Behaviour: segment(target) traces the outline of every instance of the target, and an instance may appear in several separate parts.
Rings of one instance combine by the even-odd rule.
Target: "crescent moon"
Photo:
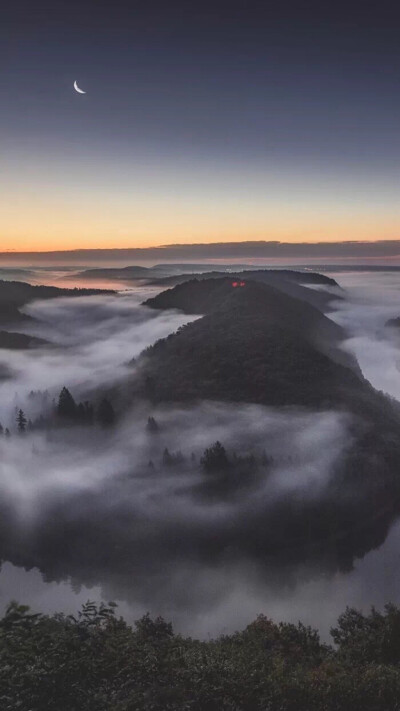
[[[77,92],[81,94],[85,94],[86,92],[80,89],[77,84],[77,81],[74,81],[74,88]]]

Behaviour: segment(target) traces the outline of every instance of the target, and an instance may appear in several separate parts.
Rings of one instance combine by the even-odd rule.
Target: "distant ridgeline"
[[[13,324],[20,324],[32,322],[32,318],[20,311],[21,308],[30,302],[40,299],[50,299],[58,297],[68,297],[85,296],[115,292],[92,289],[63,289],[46,286],[33,286],[25,282],[0,280],[0,326],[12,327]],[[0,348],[20,350],[49,345],[45,340],[26,334],[18,333],[0,328]],[[0,369],[0,380],[8,377],[7,373],[2,374]]]
[[[45,340],[32,336],[21,333],[17,333],[8,331],[0,330],[0,348],[19,350],[43,346],[48,344]]]
[[[185,401],[204,398],[218,400],[252,402],[276,406],[295,405],[321,407],[351,403],[354,398],[353,390],[369,397],[373,391],[362,377],[355,359],[341,350],[340,345],[346,336],[342,328],[329,319],[320,309],[302,299],[291,296],[278,288],[249,279],[240,281],[226,277],[204,280],[189,280],[146,301],[145,305],[154,309],[177,309],[189,314],[203,314],[201,318],[179,329],[177,333],[159,341],[145,352],[141,360],[141,368],[149,387],[151,378],[151,397],[158,401]],[[296,287],[307,292],[307,287]]]
[[[287,294],[312,304],[323,310],[329,310],[329,303],[334,299],[341,299],[341,289],[335,280],[325,275],[313,272],[278,269],[262,269],[258,270],[248,270],[232,271],[227,275],[226,271],[214,271],[195,274],[181,274],[155,279],[149,283],[160,286],[167,286],[178,285],[193,279],[200,280],[219,279],[228,277],[234,280],[244,281],[248,280],[255,281],[274,287]],[[305,288],[304,285],[317,288]],[[330,293],[327,288],[331,289]]]
[[[167,402],[194,403],[205,399],[235,403],[253,403],[277,407],[296,407],[347,412],[351,417],[351,442],[344,457],[336,464],[330,481],[318,500],[280,504],[279,511],[255,514],[254,526],[261,556],[281,555],[282,545],[289,550],[308,550],[307,555],[321,554],[334,559],[342,566],[350,565],[354,555],[362,553],[383,541],[391,522],[400,510],[400,405],[376,390],[363,377],[355,360],[339,349],[346,333],[319,309],[301,297],[295,298],[287,293],[287,280],[281,288],[249,279],[249,273],[241,288],[237,288],[236,277],[189,280],[144,302],[147,307],[155,309],[177,309],[202,316],[147,349],[137,361],[133,386],[138,394],[156,403]],[[296,283],[296,288],[307,290]]]
[[[30,320],[29,317],[21,313],[19,309],[28,303],[35,300],[42,299],[49,299],[59,297],[68,297],[85,296],[115,292],[95,289],[68,289],[46,286],[34,286],[24,282],[14,281],[6,281],[0,280],[0,323],[1,325]]]

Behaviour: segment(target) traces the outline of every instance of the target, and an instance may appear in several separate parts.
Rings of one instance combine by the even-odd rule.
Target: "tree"
[[[144,389],[145,391],[145,395],[149,400],[153,401],[155,400],[156,388],[155,384],[154,379],[153,377],[148,375],[145,379]]]
[[[115,412],[113,406],[107,398],[103,398],[98,407],[97,414],[97,419],[100,424],[105,427],[114,425],[115,419]]]
[[[321,642],[317,631],[300,623],[275,623],[261,615],[243,630],[204,641],[176,635],[170,623],[160,617],[153,619],[147,614],[130,626],[116,615],[114,603],[97,605],[88,601],[76,615],[55,614],[51,616],[33,612],[26,606],[11,602],[0,620],[0,689],[4,710],[108,711],[117,709],[154,710],[244,710],[279,709],[287,711],[354,711],[399,711],[400,673],[397,653],[386,655],[386,642],[398,637],[397,608],[377,619],[361,616],[350,609],[346,619],[351,627],[345,632],[346,646],[354,644],[363,656],[343,656],[340,639],[338,650]],[[367,632],[368,656],[364,655],[362,638]]]
[[[173,460],[173,459],[167,447],[164,450],[163,455],[163,459],[162,459],[164,467],[165,466],[169,466],[172,464]]]
[[[77,414],[77,407],[74,399],[68,389],[64,386],[61,391],[59,396],[57,408],[57,412],[59,416],[68,419],[75,419]]]
[[[94,418],[94,408],[92,404],[88,401],[85,401],[84,404],[85,418],[85,422],[88,424],[93,424]]]
[[[8,438],[11,436],[10,430],[7,427],[5,430],[5,437]]]
[[[331,629],[331,635],[338,648],[338,655],[349,663],[354,664],[368,664],[374,662],[381,664],[393,664],[398,665],[400,661],[400,609],[392,604],[386,604],[383,613],[372,607],[370,613],[366,615],[356,609],[348,608],[338,619],[338,627]]]
[[[149,433],[158,433],[159,431],[159,426],[157,422],[154,417],[150,416],[147,421],[147,423],[146,428]]]
[[[85,421],[85,408],[83,403],[81,402],[80,402],[77,407],[76,416],[77,420],[80,422],[84,423]]]
[[[264,466],[269,466],[273,461],[271,457],[267,455],[266,451],[264,449],[261,456],[261,465]]]
[[[3,426],[2,426],[0,422],[0,436],[2,436],[4,432]]]
[[[27,420],[24,413],[21,408],[19,409],[16,420],[17,422],[18,430],[21,434],[25,433],[27,424]]]
[[[210,447],[206,449],[200,461],[204,470],[208,472],[219,472],[226,471],[229,466],[229,461],[225,449],[219,441],[218,441]]]

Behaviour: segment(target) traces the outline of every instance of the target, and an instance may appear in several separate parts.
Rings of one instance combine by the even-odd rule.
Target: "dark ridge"
[[[8,323],[18,321],[28,320],[30,319],[18,310],[29,302],[38,299],[48,299],[60,297],[71,297],[97,295],[109,293],[109,294],[116,293],[111,290],[87,289],[76,288],[72,289],[59,288],[50,286],[34,286],[24,282],[0,280],[0,323]]]
[[[0,348],[17,350],[26,349],[48,345],[48,342],[43,339],[21,333],[10,332],[2,330],[0,333]]]
[[[335,280],[317,273],[286,270],[254,270],[234,272],[228,274],[218,271],[192,275],[177,275],[149,282],[152,284],[166,287],[180,284],[195,278],[199,280],[212,279],[229,278],[233,280],[255,281],[272,286],[284,293],[311,304],[325,312],[330,311],[330,302],[335,299],[341,299],[341,289]],[[324,287],[331,288],[336,287],[337,293],[328,292]],[[322,287],[317,289],[308,287]]]
[[[235,313],[244,312],[247,318],[257,319],[264,330],[267,324],[274,324],[293,331],[301,336],[306,332],[311,342],[318,345],[321,350],[328,353],[336,361],[351,368],[359,374],[359,369],[355,359],[342,351],[339,347],[346,335],[342,328],[325,316],[320,309],[302,299],[296,298],[271,285],[251,280],[237,281],[225,277],[206,280],[191,280],[163,292],[143,303],[148,307],[163,309],[178,309],[189,314],[209,314],[233,309]],[[246,327],[243,333],[248,333]]]
[[[94,268],[85,270],[79,273],[79,278],[88,279],[93,279],[104,278],[120,280],[132,280],[140,278],[142,279],[148,277],[149,273],[151,274],[151,269],[140,266],[126,266],[128,267],[114,268]],[[74,273],[70,278],[77,278]]]
[[[151,282],[151,284],[163,286],[175,285],[194,278],[200,279],[219,278],[224,276],[228,276],[234,278],[251,278],[252,280],[265,281],[268,283],[275,282],[279,282],[283,280],[290,281],[304,285],[320,285],[336,287],[340,288],[337,282],[332,278],[316,272],[305,271],[299,271],[287,269],[246,269],[234,270],[230,266],[228,275],[225,271],[215,270],[200,273],[180,274],[159,278]]]
[[[364,380],[354,359],[345,355],[339,347],[345,335],[343,330],[313,306],[289,296],[267,285],[249,281],[242,287],[233,287],[229,278],[204,281],[193,280],[166,291],[144,303],[153,308],[178,308],[187,313],[202,313],[203,317],[181,328],[177,333],[159,341],[147,350],[141,360],[143,374],[152,384],[153,397],[157,400],[174,400],[209,399],[263,403],[267,405],[336,406],[349,406],[352,411],[359,400],[358,412],[368,405],[372,390],[371,386]]]
[[[393,318],[386,321],[385,326],[391,328],[399,329],[400,327],[400,317],[396,317],[398,318]]]

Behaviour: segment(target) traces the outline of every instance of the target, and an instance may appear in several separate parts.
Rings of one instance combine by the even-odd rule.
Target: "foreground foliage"
[[[262,615],[242,632],[204,642],[175,635],[170,624],[159,618],[153,620],[147,615],[135,623],[134,630],[115,614],[114,607],[87,603],[77,616],[31,614],[29,608],[12,603],[0,623],[0,708],[4,711],[86,711],[195,710],[332,711],[362,709],[366,711],[394,711],[400,709],[400,609],[388,605],[382,615],[374,610],[367,616],[349,608],[339,619],[337,628],[331,631],[336,648],[321,644],[317,632],[301,624],[274,623]]]

